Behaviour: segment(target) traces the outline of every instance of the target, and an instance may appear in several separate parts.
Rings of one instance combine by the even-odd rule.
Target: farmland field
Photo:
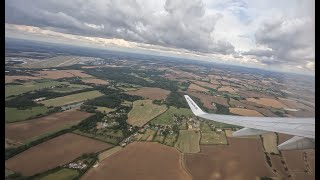
[[[90,92],[85,92],[69,95],[52,99],[45,100],[40,102],[39,103],[43,104],[48,107],[53,106],[53,107],[57,107],[65,105],[79,102],[84,101],[89,99],[93,99],[97,97],[103,96],[103,94],[98,91],[88,91]]]
[[[99,162],[100,162],[105,159],[114,154],[118,152],[122,149],[124,149],[120,146],[116,146],[103,152],[98,155],[98,158]]]
[[[5,88],[5,96],[6,98],[13,95],[19,95],[28,92],[42,89],[46,88],[50,88],[50,87],[64,84],[68,84],[66,82],[50,81],[45,81],[43,82],[31,82],[25,83],[22,85],[6,85]]]
[[[5,121],[8,122],[13,122],[25,120],[29,118],[32,118],[37,116],[38,115],[44,115],[49,111],[47,107],[41,106],[38,106],[34,107],[30,108],[32,109],[19,110],[16,108],[5,108]]]
[[[10,169],[23,175],[30,176],[48,170],[57,166],[65,164],[71,161],[85,153],[96,152],[106,149],[111,147],[112,145],[99,141],[93,139],[70,133],[68,133],[35,146],[11,158],[5,162],[5,166]],[[28,166],[24,164],[33,164]]]
[[[102,113],[108,113],[115,110],[116,109],[108,108],[109,107],[95,106],[98,108],[96,110]]]
[[[252,102],[257,103],[257,104],[269,107],[280,108],[286,108],[286,105],[283,104],[279,101],[275,99],[267,98],[261,98],[257,99],[253,98],[248,98],[245,100]]]
[[[146,98],[153,100],[159,99],[157,100],[165,99],[170,93],[170,91],[158,88],[144,87],[142,87],[135,91],[130,91],[126,92],[127,94],[140,96]]]
[[[208,132],[202,132],[201,135],[200,144],[207,145],[212,144],[214,144],[219,145],[217,144],[226,145],[228,143],[227,140],[226,135],[224,131],[219,132],[215,131],[212,131]]]
[[[244,139],[228,138],[229,145],[218,146],[206,145],[201,145],[201,153],[185,154],[185,160],[187,169],[191,174],[195,180],[210,179],[223,179],[252,180],[264,176],[269,177],[273,177],[275,176],[272,171],[267,164],[265,159],[265,155],[261,143],[260,139]]]
[[[277,147],[277,135],[274,133],[270,133],[266,134],[263,134],[261,135],[263,139],[263,144],[265,151],[265,152],[269,153],[273,153],[272,152],[276,154],[279,154],[279,151]]]
[[[177,135],[170,135],[170,134],[166,136],[164,140],[163,144],[170,146],[172,146],[172,148],[175,144],[177,140]]]
[[[186,153],[196,153],[200,151],[199,143],[200,139],[200,132],[188,130],[180,130],[178,139],[175,145],[175,147],[181,151],[181,152]]]
[[[150,138],[152,141],[152,139],[156,133],[156,131],[155,130],[147,129],[143,136],[140,138],[140,141],[148,141],[146,140],[150,141]]]
[[[105,129],[100,129],[95,133],[97,134],[94,134],[83,132],[79,130],[77,130],[73,131],[73,133],[81,135],[92,138],[105,142],[113,144],[117,144],[121,140],[124,138],[123,134],[121,130],[116,130],[116,132],[113,132],[113,130],[107,130],[109,129],[103,130]]]
[[[165,138],[165,136],[164,135],[160,135],[159,131],[157,131],[157,133],[153,141],[156,142],[163,143]]]
[[[69,84],[69,82],[66,86],[62,87],[56,87],[49,91],[61,93],[64,93],[71,92],[80,90],[88,88],[93,88],[90,86],[75,84]]]
[[[209,88],[214,89],[218,88],[219,86],[220,85],[212,84],[207,82],[199,81],[193,81],[195,84]]]
[[[74,125],[92,115],[93,114],[85,112],[74,110],[70,110],[66,111],[52,114],[47,116],[26,121],[6,124],[5,127],[5,137],[10,139],[19,141],[23,141],[27,140],[31,138],[35,138],[44,134],[64,128],[66,128],[72,125]]]
[[[110,83],[109,82],[101,79],[91,78],[84,78],[86,79],[81,79],[82,82],[92,84],[102,85],[106,85]]]
[[[145,124],[152,119],[166,111],[167,109],[165,105],[162,105],[160,106],[152,103],[152,100],[138,100],[133,102],[133,106],[132,110],[128,113],[128,123],[134,126],[142,127]]]
[[[40,79],[42,78],[31,76],[7,76],[6,74],[5,78],[5,82],[6,84],[9,83],[13,82],[17,80],[21,80],[26,81]]]
[[[190,87],[189,85],[188,90],[193,91],[208,92],[209,90],[198,85],[194,84],[190,84]]]
[[[220,91],[224,91],[228,92],[232,94],[235,94],[236,92],[235,88],[233,88],[229,86],[222,86],[222,87],[217,90]]]
[[[52,79],[59,79],[63,78],[78,77],[84,78],[93,77],[90,75],[86,74],[82,71],[78,70],[57,70],[53,71],[39,71],[33,76],[38,77]]]
[[[76,170],[65,168],[62,169],[57,171],[53,173],[49,174],[46,176],[40,178],[36,178],[34,179],[43,180],[58,180],[56,179],[63,180],[67,180],[72,179],[78,176],[79,174],[77,170]]]
[[[229,105],[227,99],[223,97],[219,96],[213,96],[205,94],[202,94],[197,92],[193,92],[188,90],[187,94],[191,96],[193,96],[199,98],[200,100],[203,104],[203,106],[209,109],[216,109],[212,105],[213,102],[216,103],[229,107]]]
[[[151,124],[171,125],[174,121],[173,120],[173,116],[180,116],[191,117],[193,115],[190,109],[184,108],[179,108],[179,109],[175,107],[171,106],[170,106],[168,110],[162,114],[155,118],[151,121]]]
[[[165,180],[163,179],[187,180],[192,179],[185,171],[181,165],[181,155],[176,149],[156,143],[148,142],[133,142],[127,146],[119,152],[111,156],[100,162],[99,166],[95,168],[91,168],[81,179],[85,180],[98,179],[119,179],[123,180],[130,179],[142,179]]]
[[[262,117],[263,115],[258,112],[254,110],[247,109],[241,108],[229,108],[230,112],[230,113],[237,114],[243,116],[251,116],[258,117]]]

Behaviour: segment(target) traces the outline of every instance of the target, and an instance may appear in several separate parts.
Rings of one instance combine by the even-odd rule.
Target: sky
[[[294,72],[314,75],[315,65],[315,13],[314,0],[190,0],[45,0],[5,0],[5,33],[6,37],[20,38],[108,49],[115,49],[191,58],[222,63],[226,63],[286,72]]]

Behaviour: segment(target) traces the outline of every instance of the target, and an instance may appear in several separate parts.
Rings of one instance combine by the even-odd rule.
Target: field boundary
[[[189,171],[187,167],[186,166],[185,158],[184,157],[184,153],[180,153],[180,158],[179,159],[182,169],[192,178],[190,179],[194,179],[194,178],[190,172]]]

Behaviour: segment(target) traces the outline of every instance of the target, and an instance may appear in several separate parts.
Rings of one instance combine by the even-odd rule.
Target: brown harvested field
[[[269,110],[270,109],[264,108],[259,108],[254,106],[253,104],[256,104],[245,100],[241,100],[241,102],[233,99],[231,97],[229,103],[231,107],[242,107],[240,108],[246,107],[244,108],[254,110],[264,115],[264,116],[271,117],[277,117],[277,115],[276,115]]]
[[[221,80],[220,83],[225,86],[229,86],[232,85],[228,82]]]
[[[68,133],[55,138],[50,140],[33,147],[11,158],[5,162],[5,166],[9,169],[22,174],[22,175],[29,176],[36,174],[67,163],[71,161],[85,153],[98,152],[105,149],[112,147],[112,145],[106,143],[82,136],[71,133]]]
[[[241,108],[229,108],[229,111],[234,114],[237,114],[243,116],[250,116],[259,117],[263,117],[263,115],[258,112],[254,110],[247,109]]]
[[[34,80],[41,79],[40,77],[28,76],[7,76],[6,74],[5,79],[5,83],[10,83],[16,80],[21,80],[25,81],[30,80]]]
[[[269,156],[271,160],[273,170],[274,169],[276,169],[277,173],[279,178],[287,178],[289,174],[289,172],[285,170],[285,166],[282,162],[281,163],[282,159],[279,155],[269,155]]]
[[[92,115],[91,113],[84,112],[73,109],[72,110],[68,110],[63,112],[56,113],[43,117],[25,121],[13,123],[7,123],[5,126],[5,137],[13,140],[20,141],[25,141],[31,138],[34,138],[50,132],[55,131],[68,126],[76,124],[83,120]]]
[[[89,78],[87,79],[81,79],[82,82],[91,84],[106,85],[110,83],[104,80],[93,78]]]
[[[207,83],[209,82],[197,81],[191,81],[194,83],[200,86],[206,87],[209,88],[215,89],[219,87],[219,85],[215,84]]]
[[[208,92],[209,90],[198,85],[194,84],[190,84],[189,88],[188,86],[188,91],[197,91],[204,92]]]
[[[211,179],[240,180],[255,180],[259,177],[268,176],[266,177],[271,177],[275,176],[274,174],[267,164],[260,139],[228,138],[229,145],[201,145],[201,152],[196,154],[185,154],[186,167],[195,180]]]
[[[220,76],[214,75],[208,75],[209,78],[213,80],[221,80],[223,78],[219,75]],[[219,84],[220,84],[220,83],[219,82]]]
[[[213,96],[199,93],[190,91],[187,92],[188,95],[196,97],[200,99],[200,101],[205,105],[203,106],[209,109],[214,109],[214,107],[212,105],[213,101],[215,103],[223,104],[222,105],[229,107],[229,105],[226,98],[219,96]]]
[[[163,145],[158,143],[150,142],[133,142],[117,153],[100,162],[99,166],[95,168],[91,168],[81,179],[84,180],[98,179],[96,180],[104,179],[138,180],[142,179],[163,180],[167,179],[184,180],[190,180],[191,178],[185,170],[183,169],[181,159],[181,154],[174,148]]]
[[[300,110],[298,111],[286,111],[287,113],[288,114],[295,117],[315,117],[315,111],[312,112]]]
[[[130,91],[126,92],[127,94],[140,96],[146,98],[154,100],[157,100],[166,99],[167,97],[170,93],[170,91],[159,88],[143,87],[135,91]]]
[[[56,79],[64,78],[75,77],[79,77],[84,78],[93,77],[90,75],[86,74],[82,71],[78,70],[53,70],[51,71],[40,71],[36,72],[39,74],[33,74],[37,77],[43,78]]]
[[[239,91],[235,88],[230,87],[232,86],[222,86],[222,87],[218,89],[218,91],[223,92],[223,91],[228,92],[234,94],[236,94],[237,91]]]
[[[101,66],[83,66],[80,68],[86,69],[99,68]]]
[[[277,135],[274,133],[270,133],[266,134],[263,134],[261,135],[263,139],[263,144],[265,151],[265,152],[269,153],[273,153],[272,152],[276,154],[279,154],[279,151],[277,147]]]
[[[286,108],[287,106],[278,101],[279,100],[268,98],[261,98],[257,99],[253,98],[246,98],[246,100],[252,102],[262,105],[270,107],[279,108]]]
[[[300,177],[306,177],[302,179],[310,179],[312,176],[314,180],[314,178],[315,168],[314,170],[315,160],[314,156],[315,152],[315,151],[311,149],[312,150],[299,150],[281,151],[282,155],[290,171],[294,173],[294,175],[298,175]],[[279,144],[280,144],[293,137],[292,135],[280,134],[279,132]],[[305,165],[304,156],[304,152],[308,153],[307,154],[307,161],[310,166],[312,173],[310,176],[308,173],[304,173],[303,174],[304,170],[308,170],[306,166]]]
[[[268,98],[269,96],[262,93],[257,92],[253,91],[244,90],[240,90],[236,93],[242,97],[247,98],[255,97],[259,98],[263,98],[262,97]]]

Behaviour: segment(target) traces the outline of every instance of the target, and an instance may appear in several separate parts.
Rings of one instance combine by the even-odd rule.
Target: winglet
[[[187,102],[193,113],[197,116],[203,114],[207,114],[201,110],[198,106],[188,95],[184,95],[185,98]]]

